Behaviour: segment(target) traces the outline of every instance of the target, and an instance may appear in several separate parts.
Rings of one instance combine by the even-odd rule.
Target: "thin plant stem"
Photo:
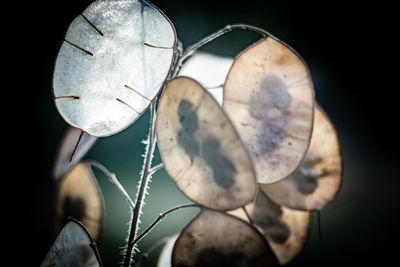
[[[141,211],[144,201],[149,180],[150,180],[151,174],[150,170],[151,166],[151,162],[153,155],[155,147],[156,138],[155,137],[155,130],[156,108],[156,101],[151,103],[150,110],[150,122],[149,133],[148,138],[146,142],[147,145],[145,155],[144,163],[141,177],[139,183],[139,188],[136,199],[131,222],[125,255],[123,267],[128,267],[130,266],[134,244],[131,242],[136,238],[138,226],[140,219]]]
[[[85,162],[91,166],[95,167],[102,171],[118,189],[124,196],[132,209],[132,211],[135,207],[135,206],[132,200],[124,188],[120,183],[117,178],[115,174],[111,172],[102,164],[98,162],[93,160],[90,160]]]
[[[150,175],[152,175],[164,167],[164,164],[162,163],[159,164],[151,168],[149,172],[152,174]]]
[[[68,217],[68,221],[72,221],[79,225],[84,231],[89,239],[91,243],[89,245],[93,251],[100,267],[102,267],[104,266],[100,257],[100,255],[96,243],[87,229],[80,221],[73,217]]]
[[[156,250],[160,247],[162,246],[168,241],[169,237],[164,237],[149,248],[146,252],[142,254],[137,263],[135,266],[136,267],[140,267],[147,258]]]
[[[76,152],[82,138],[85,133],[82,129],[81,132],[78,138],[73,150],[69,159],[69,162],[72,162],[74,156]]]
[[[269,35],[266,31],[258,27],[250,25],[244,24],[231,24],[233,25],[228,25],[213,33],[207,36],[196,43],[187,48],[182,54],[179,58],[176,65],[173,73],[173,77],[175,77],[178,72],[180,67],[185,59],[190,56],[198,49],[204,45],[217,38],[233,30],[238,29],[250,30],[259,33],[263,36],[265,37]]]
[[[160,214],[136,239],[132,241],[131,245],[135,245],[137,243],[145,236],[167,215],[172,212],[183,208],[194,207],[201,207],[197,204],[183,204],[170,209]]]

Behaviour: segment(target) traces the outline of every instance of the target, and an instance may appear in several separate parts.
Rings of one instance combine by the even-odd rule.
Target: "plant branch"
[[[93,251],[93,254],[94,252],[96,258],[99,265],[99,267],[103,267],[104,266],[100,257],[100,255],[96,243],[87,229],[80,221],[73,217],[68,217],[68,220],[74,222],[80,226],[86,234],[89,239],[91,243],[89,245]]]
[[[173,73],[174,78],[177,74],[183,62],[186,58],[190,56],[198,49],[202,46],[219,37],[233,30],[238,29],[250,30],[259,33],[265,37],[269,35],[266,31],[262,29],[255,26],[244,24],[231,24],[233,25],[228,25],[213,33],[202,39],[196,43],[187,48],[182,54],[178,60]]]
[[[131,244],[132,246],[136,244],[137,243],[153,229],[165,216],[172,212],[183,208],[194,207],[201,207],[197,204],[184,204],[170,209],[160,214],[159,215],[142,233],[134,240],[133,240]]]
[[[141,211],[146,193],[147,186],[151,176],[150,168],[153,155],[155,147],[155,130],[156,108],[156,101],[151,103],[150,110],[150,122],[149,133],[148,138],[146,142],[147,144],[146,151],[144,156],[145,158],[141,178],[139,182],[139,188],[136,199],[132,217],[129,235],[127,242],[126,252],[123,267],[129,267],[131,262],[133,247],[134,249],[134,244],[131,242],[136,238],[138,226],[140,220]]]
[[[146,252],[142,254],[137,263],[135,266],[136,267],[140,267],[144,261],[145,260],[157,249],[162,246],[168,241],[169,237],[164,237],[164,238],[160,240],[150,247]]]
[[[150,174],[152,175],[164,167],[164,164],[162,163],[159,164],[153,167],[149,170]]]
[[[119,190],[124,196],[128,202],[128,203],[132,209],[136,208],[132,200],[124,188],[120,183],[117,178],[115,174],[111,172],[102,164],[98,162],[93,160],[90,160],[85,162],[88,164],[90,164],[89,165],[97,168],[105,174],[110,180]]]

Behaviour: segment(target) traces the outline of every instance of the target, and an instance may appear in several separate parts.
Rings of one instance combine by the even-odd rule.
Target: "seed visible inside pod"
[[[194,266],[198,267],[227,266],[237,267],[242,266],[278,266],[277,261],[268,244],[257,230],[242,220],[221,212],[204,209],[201,212],[182,232],[175,243],[174,249],[172,255],[172,266]]]
[[[86,226],[88,230],[95,240],[99,239],[102,231],[103,223],[103,211],[104,207],[102,194],[92,171],[90,167],[84,163],[78,163],[63,179],[59,181],[56,201],[55,212],[54,229],[55,233],[59,232],[63,225],[67,222],[69,217],[73,217],[81,222]]]
[[[253,45],[240,54],[235,60],[225,82],[223,107],[232,121],[240,136],[250,152],[254,165],[258,183],[273,183],[282,179],[291,173],[299,164],[307,151],[312,130],[314,97],[312,81],[308,69],[303,61],[291,48],[270,36]]]
[[[326,114],[320,107],[315,106],[314,126],[309,149],[305,157],[297,169],[286,178],[276,183],[267,185],[261,185],[262,190],[275,202],[288,207],[296,209],[309,210],[318,210],[324,207],[333,200],[339,191],[342,180],[342,156],[338,136],[333,125]]]
[[[245,204],[252,200],[256,191],[256,182],[251,162],[246,150],[231,123],[224,112],[210,94],[198,82],[186,77],[178,77],[168,82],[160,100],[156,125],[156,130],[159,149],[165,167],[168,173],[183,193],[192,200],[207,207],[223,210],[228,210],[236,208]]]
[[[138,0],[112,1],[95,1],[84,10],[82,14],[75,18],[67,30],[64,41],[59,51],[56,61],[53,79],[54,99],[58,110],[63,118],[71,125],[97,137],[108,136],[116,133],[126,128],[142,115],[161,88],[171,68],[176,44],[176,33],[173,25],[165,15],[155,7],[147,2]]]
[[[90,246],[93,242],[93,241],[84,226],[74,221],[69,221],[61,230],[41,265],[41,267],[60,266],[72,266],[93,267],[100,266],[95,253]]]
[[[245,206],[246,210],[250,216],[252,223],[263,235],[268,242],[278,259],[280,264],[287,264],[297,256],[301,251],[303,249],[309,233],[311,213],[306,211],[293,210],[276,204],[266,195],[259,189],[255,201],[252,203]],[[247,216],[242,209],[238,209],[229,213],[232,214],[247,221],[249,221]]]

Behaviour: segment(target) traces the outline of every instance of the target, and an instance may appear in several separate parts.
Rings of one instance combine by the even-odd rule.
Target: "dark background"
[[[323,242],[318,241],[315,219],[305,249],[294,262],[293,266],[354,266],[360,264],[386,264],[396,259],[398,231],[399,178],[394,164],[398,157],[397,115],[398,83],[394,81],[397,76],[397,42],[393,38],[398,33],[391,29],[394,23],[393,8],[382,2],[376,4],[337,2],[263,1],[259,0],[237,1],[216,0],[212,1],[161,1],[153,1],[172,21],[185,47],[226,25],[240,22],[262,27],[295,48],[308,64],[313,78],[317,100],[330,116],[337,128],[343,148],[345,168],[342,189],[336,200],[322,212]],[[17,6],[4,8],[2,39],[5,76],[3,102],[3,131],[11,136],[4,139],[6,162],[4,166],[4,180],[12,184],[5,183],[3,189],[5,211],[1,217],[11,225],[3,229],[11,251],[3,257],[3,261],[11,260],[16,265],[39,266],[50,244],[49,232],[54,191],[50,175],[58,143],[67,126],[55,109],[51,93],[52,73],[57,52],[69,23],[92,1],[72,1],[30,1]],[[143,148],[140,142],[146,135],[147,116],[125,131],[99,141],[88,156],[100,161],[115,172],[129,192],[134,196]],[[116,190],[99,174],[107,208],[104,235],[100,243],[100,251],[106,266],[116,266],[122,259],[119,254],[127,232],[128,208]],[[164,173],[160,172],[153,179],[142,225],[146,225],[162,211],[179,203],[187,202]],[[204,47],[205,50],[231,56],[235,55],[258,38],[256,34],[239,31],[227,35]],[[196,211],[184,211],[166,218],[141,246],[144,250],[161,237],[176,232],[194,215]]]

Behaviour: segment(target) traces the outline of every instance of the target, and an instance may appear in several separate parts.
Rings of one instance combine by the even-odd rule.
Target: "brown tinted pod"
[[[288,263],[300,253],[304,246],[309,233],[309,229],[311,216],[311,212],[290,209],[276,204],[273,202],[260,190],[257,194],[255,201],[245,206],[246,210],[250,217],[254,226],[261,232],[268,242],[279,261],[281,265]],[[249,222],[248,217],[241,207],[229,213],[246,221]]]
[[[256,191],[256,182],[255,177],[250,159],[245,148],[228,118],[213,97],[198,83],[192,79],[185,77],[178,77],[168,82],[159,104],[156,128],[159,149],[166,170],[182,192],[189,198],[197,203],[214,209],[225,210],[235,209],[247,203],[253,199]]]
[[[95,253],[91,246],[93,241],[86,228],[76,221],[69,221],[61,230],[41,265],[41,267],[66,266],[87,267],[94,267],[101,266]]]
[[[240,54],[235,60],[225,82],[223,107],[232,121],[240,136],[250,152],[259,183],[272,183],[284,178],[296,169],[307,151],[312,130],[314,97],[313,87],[309,71],[304,61],[290,48],[280,41],[268,36],[250,47]]]
[[[92,136],[88,134],[82,133],[81,129],[70,127],[67,131],[63,137],[57,153],[55,164],[53,172],[53,176],[56,180],[62,177],[76,164],[85,156],[95,143],[97,141],[97,137]],[[74,154],[72,160],[71,159],[72,154]],[[80,143],[77,145],[78,141]]]
[[[339,191],[342,180],[342,157],[339,139],[334,127],[325,113],[319,107],[315,107],[314,127],[309,150],[299,167],[290,175],[285,179],[274,184],[266,185],[261,185],[262,190],[267,193],[272,200],[285,206],[297,209],[310,210],[320,210],[333,200]]]
[[[299,254],[303,248],[307,239],[309,232],[311,213],[307,211],[302,211],[290,209],[276,204],[266,195],[259,189],[250,215],[255,226],[262,232],[281,264],[285,264],[289,262]]]
[[[198,267],[227,266],[278,266],[277,261],[268,244],[259,232],[254,228],[244,221],[221,212],[204,209],[182,232],[175,244],[172,256],[172,266],[194,266]]]
[[[63,225],[68,221],[68,217],[72,217],[83,223],[87,228],[94,240],[98,240],[101,234],[103,223],[103,200],[101,192],[93,173],[90,167],[83,163],[78,163],[60,182],[58,186],[55,215],[54,228],[56,232],[59,232]]]

